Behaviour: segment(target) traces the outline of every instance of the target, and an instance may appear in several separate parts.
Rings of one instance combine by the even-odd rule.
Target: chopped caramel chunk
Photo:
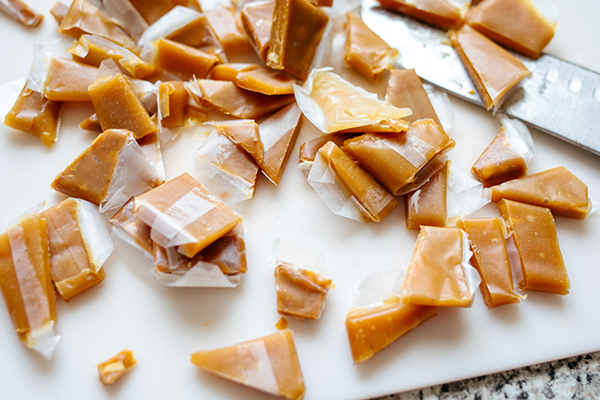
[[[531,73],[520,61],[498,45],[468,25],[464,26],[458,30],[451,32],[450,37],[453,45],[464,65],[487,110],[493,109],[498,110],[506,99],[510,97],[524,82],[524,80],[530,77]]]
[[[274,11],[275,1],[270,1],[266,2],[257,2],[257,4],[250,4],[243,8],[241,15],[241,22],[251,43],[262,61],[266,61],[270,45],[270,37]]]
[[[283,70],[303,81],[307,79],[313,59],[329,18],[323,10],[306,0],[276,0],[273,15],[273,24],[271,28],[269,50],[267,56],[267,65],[275,69]]]
[[[282,330],[287,329],[288,325],[288,322],[286,318],[285,317],[281,317],[275,325],[276,328],[280,330]]]
[[[61,2],[62,1],[57,1],[52,7],[50,11],[50,12],[53,16],[56,22],[60,25],[68,13],[69,7]]]
[[[545,46],[553,39],[556,23],[552,23],[539,13],[532,1],[528,0],[491,0],[472,8],[467,16],[466,21],[469,25],[493,40],[509,48],[537,60]]]
[[[296,82],[294,79],[280,72],[254,64],[222,64],[215,67],[211,72],[210,78],[217,80],[226,80],[231,81],[237,86],[243,89],[268,95],[293,94],[293,87]]]
[[[447,198],[447,180],[449,165],[448,161],[444,167],[434,174],[427,183],[414,192],[407,194],[406,201],[406,228],[418,230],[424,225],[442,227],[446,226],[447,214],[446,200]]]
[[[510,262],[505,240],[505,226],[502,218],[486,218],[484,219],[465,219],[458,221],[457,226],[465,231],[468,235],[473,253],[472,263],[479,273],[482,279],[480,288],[484,301],[488,308],[492,308],[502,305],[516,303],[523,298],[514,292],[513,281]]]
[[[235,10],[227,7],[217,7],[204,13],[224,49],[229,50],[237,49],[248,45],[248,41],[238,25]]]
[[[85,130],[97,132],[101,133],[103,131],[99,121],[96,113],[94,113],[79,124],[80,128]]]
[[[343,145],[345,141],[353,138],[361,134],[355,133],[351,133],[343,134],[338,133],[334,134],[329,134],[323,135],[311,140],[304,143],[300,146],[299,155],[299,163],[308,162],[313,162],[319,149],[328,142],[330,141],[336,144],[338,147]]]
[[[521,280],[519,284],[519,289],[541,291],[564,295],[569,293],[570,283],[564,263],[558,240],[553,216],[549,209],[504,199],[497,203],[501,213],[509,228],[509,235],[513,235],[514,242],[519,254],[521,271]]]
[[[131,350],[125,349],[108,360],[98,365],[98,368],[100,380],[104,385],[109,385],[113,383],[125,373],[129,369],[138,363]]]
[[[288,263],[278,261],[275,270],[275,275],[277,290],[277,310],[279,314],[295,316],[296,318],[319,319],[324,308],[327,294],[332,284],[332,280],[315,271],[298,267]]]
[[[19,0],[4,0],[0,2],[0,10],[15,20],[26,26],[34,27],[40,24],[43,20],[43,15],[37,13],[33,10],[25,3]]]
[[[227,62],[227,60],[220,42],[219,41],[204,14],[197,13],[197,17],[187,24],[171,32],[164,37],[166,39],[186,45],[203,51],[208,54],[217,56],[220,62]],[[177,8],[173,10],[174,12]]]
[[[135,201],[132,197],[118,212],[114,214],[110,221],[112,225],[121,229],[129,236],[143,249],[150,254],[153,254],[153,242],[151,238],[151,230],[150,226],[139,219],[133,210]]]
[[[391,296],[381,305],[377,306],[350,310],[346,317],[346,328],[354,363],[359,363],[365,361],[401,336],[419,325],[426,320],[438,314],[438,307],[433,307],[402,303],[397,296]]]
[[[94,83],[98,74],[98,68],[63,58],[58,57],[54,57],[50,60],[47,72],[44,95],[47,99],[55,101],[90,101],[90,96],[88,92],[88,87]]]
[[[511,147],[506,129],[503,126],[494,139],[480,156],[470,170],[482,183],[484,187],[494,186],[513,179],[521,178],[526,174],[527,166],[523,157],[514,151]]]
[[[382,77],[385,70],[391,67],[392,62],[399,56],[399,52],[392,48],[361,21],[360,17],[348,13],[345,27],[346,31],[346,41],[344,58],[345,63],[372,82],[379,80]]]
[[[209,54],[201,50],[167,39],[161,38],[153,42],[154,48],[153,65],[179,77],[184,80],[189,80],[194,77],[199,78],[204,78],[212,67],[218,60],[217,56]]]
[[[182,81],[170,81],[168,82],[161,82],[158,91],[159,117],[160,127],[173,128],[183,126],[188,116],[189,102],[190,99]]]
[[[424,88],[423,88],[421,79],[417,76],[414,69],[408,70],[394,70],[391,72],[386,95],[386,100],[396,107],[406,107],[412,109],[412,114],[404,118],[405,121],[411,123],[421,119],[432,118],[437,125],[442,126],[440,121],[432,105]]]
[[[293,339],[292,331],[286,329],[266,337],[242,343],[229,347],[192,353],[191,362],[207,371],[230,380],[276,396],[291,400],[299,400],[303,398],[305,387],[301,369]]]
[[[548,208],[557,215],[578,219],[583,219],[588,215],[592,208],[591,202],[588,197],[588,188],[584,183],[564,167],[559,167],[503,183],[492,187],[492,201],[497,202],[503,198]]]
[[[449,228],[422,226],[417,241],[412,257],[402,288],[402,299],[404,303],[433,306],[470,307],[473,298],[468,285],[465,271],[462,264],[469,261],[463,259],[465,252],[463,247],[468,244],[464,232],[457,228]]]
[[[240,120],[242,121],[216,122],[215,123],[216,128],[234,142],[239,145],[251,155],[257,163],[261,163],[264,156],[264,146],[261,140],[261,136],[259,130],[259,125],[253,120]]]
[[[183,6],[197,11],[201,11],[201,7],[197,0],[128,0],[140,14],[148,24],[152,24],[177,6]]]
[[[390,9],[444,29],[458,28],[463,22],[462,11],[446,0],[378,0],[383,7]]]

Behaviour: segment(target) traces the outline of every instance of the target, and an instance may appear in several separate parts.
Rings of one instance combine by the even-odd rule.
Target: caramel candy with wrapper
[[[131,350],[125,349],[108,360],[98,365],[99,377],[100,380],[105,386],[113,383],[132,367],[138,363]]]

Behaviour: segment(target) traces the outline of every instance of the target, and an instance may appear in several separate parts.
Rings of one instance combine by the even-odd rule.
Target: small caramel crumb
[[[113,357],[103,363],[99,364],[98,367],[100,377],[100,381],[105,385],[109,385],[113,383],[126,371],[137,363],[137,361],[134,357],[132,351],[125,349]]]
[[[285,317],[281,317],[277,323],[275,325],[276,328],[280,330],[286,329],[288,325],[288,322],[286,318]]]
[[[333,283],[330,289],[333,289],[337,286],[335,285],[337,284]]]
[[[206,321],[205,326],[209,326],[209,322],[207,322]]]

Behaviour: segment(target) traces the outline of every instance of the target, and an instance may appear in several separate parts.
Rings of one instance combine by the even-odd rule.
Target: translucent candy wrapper
[[[387,270],[369,272],[361,282],[358,288],[351,307],[355,308],[374,307],[383,305],[385,300],[392,295],[400,297],[401,293],[402,283],[406,274],[402,268],[394,268]]]
[[[166,37],[170,34],[184,27],[202,15],[199,12],[182,6],[177,6],[158,20],[148,27],[138,41],[138,45],[142,47],[161,37]]]
[[[18,79],[6,83],[0,84],[0,122],[4,123],[4,119],[13,106],[21,91],[26,83],[26,79]]]
[[[379,132],[402,132],[408,130],[408,124],[401,119],[411,114],[410,109],[401,109],[393,106],[387,102],[378,100],[375,94],[367,92],[361,88],[352,85],[331,71],[331,67],[312,71],[304,86],[293,86],[297,102],[304,115],[319,129],[325,133],[330,133],[342,131]]]
[[[529,130],[521,121],[514,119],[499,113],[498,118],[502,124],[506,131],[508,136],[511,150],[520,155],[525,161],[527,164],[535,156],[536,152],[534,143]]]
[[[284,238],[274,238],[270,257],[268,258],[267,263],[274,269],[277,261],[282,261],[293,264],[306,269],[310,269],[319,272],[328,276],[326,269],[326,263],[323,251],[319,249],[291,240]]]
[[[125,29],[134,39],[138,39],[148,27],[149,25],[128,0],[102,0],[102,5],[110,15],[118,21],[119,25]]]
[[[468,216],[479,209],[483,207],[492,201],[492,191],[483,187],[482,184],[468,175],[463,173],[450,166],[448,177],[447,188],[447,221],[448,225],[454,225],[458,220]]]
[[[454,122],[455,115],[453,109],[446,92],[436,88],[435,86],[423,82],[423,86],[443,128],[447,132],[451,132]]]

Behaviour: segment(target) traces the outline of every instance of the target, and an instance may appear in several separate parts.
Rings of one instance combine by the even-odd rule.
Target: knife
[[[600,156],[600,74],[575,65],[544,53],[537,61],[512,52],[532,73],[531,78],[505,102],[500,111],[533,127]],[[375,0],[365,0],[361,6],[361,15],[364,23],[385,41],[401,53],[401,65],[407,69],[414,69],[423,80],[479,106],[484,106],[461,61],[450,43],[450,39],[445,31],[423,23],[384,8]]]

